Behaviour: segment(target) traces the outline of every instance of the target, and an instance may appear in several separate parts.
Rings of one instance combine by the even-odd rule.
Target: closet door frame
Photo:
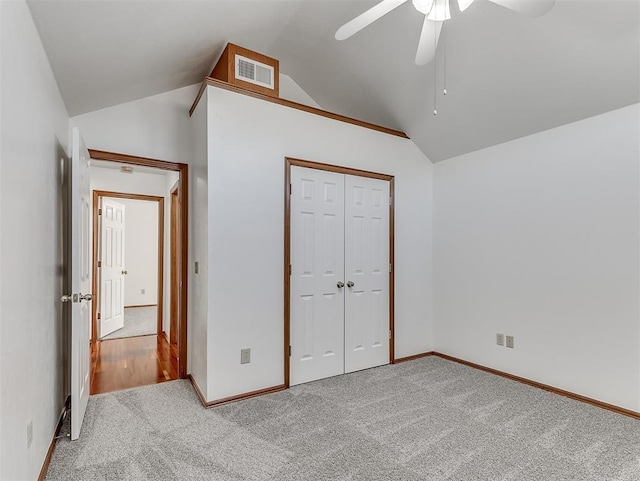
[[[394,326],[394,285],[395,273],[394,250],[394,215],[395,201],[394,176],[390,175],[294,158],[286,157],[285,162],[284,197],[284,267],[283,271],[284,279],[284,349],[283,353],[284,359],[284,382],[285,388],[290,388],[290,327],[291,249],[291,167],[296,166],[382,180],[389,182],[389,194],[390,198],[389,213],[389,260],[390,264],[389,281],[389,364],[395,363],[394,348],[395,331]]]

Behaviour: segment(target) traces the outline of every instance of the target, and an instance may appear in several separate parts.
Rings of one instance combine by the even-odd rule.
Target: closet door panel
[[[326,171],[293,166],[291,170],[291,255],[290,330],[291,339],[290,384],[294,385],[344,373],[344,289],[337,286],[344,281],[344,175]]]
[[[345,175],[345,274],[346,278],[345,297],[345,372],[352,372],[389,363],[389,182],[365,177]]]

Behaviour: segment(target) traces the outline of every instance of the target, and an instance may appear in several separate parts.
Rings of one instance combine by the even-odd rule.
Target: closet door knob
[[[355,283],[352,281],[348,281],[347,284],[348,287],[351,288],[355,286]]]
[[[341,281],[338,281],[337,283],[337,287],[340,289],[344,287],[345,284]]]

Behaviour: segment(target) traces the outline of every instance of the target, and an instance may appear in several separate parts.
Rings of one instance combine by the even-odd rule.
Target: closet
[[[289,363],[290,385],[293,385],[390,363],[390,340],[392,335],[390,318],[391,226],[391,177],[383,175],[319,165],[315,168],[290,165],[290,207],[289,211],[290,233],[290,269],[289,298],[290,354]]]

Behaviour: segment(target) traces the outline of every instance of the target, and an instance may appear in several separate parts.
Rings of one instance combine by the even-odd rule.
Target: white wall
[[[165,249],[164,256],[163,323],[163,329],[169,336],[170,330],[170,190],[178,179],[178,172],[157,171],[155,173],[136,171],[134,167],[134,173],[124,173],[116,169],[92,166],[90,171],[91,185],[91,190],[98,190],[114,192],[149,195],[164,197],[164,243]],[[125,292],[125,305],[134,305],[151,304],[157,302],[157,275],[153,273],[153,279],[148,275],[143,278],[136,279],[135,271],[156,272],[157,268],[157,260],[153,261],[155,267],[151,269],[143,269],[141,264],[136,268],[136,260],[131,253],[125,253],[128,275],[125,284],[125,289],[132,286],[137,291],[137,295],[133,297],[133,292],[130,293],[130,298]],[[149,261],[145,263],[148,265],[152,258],[147,251],[146,257]],[[155,232],[157,232],[157,212],[155,218]],[[140,291],[143,287],[147,292],[143,296]],[[134,263],[132,271],[129,269],[130,261]],[[133,226],[134,236],[139,226]],[[121,202],[126,199],[116,199],[116,201]],[[153,256],[157,255],[157,251],[153,250]],[[155,239],[152,245],[157,245]]]
[[[78,127],[88,148],[188,164],[191,158],[191,138],[189,110],[198,93],[199,85],[193,85],[161,94],[122,104],[70,118],[70,125]]]
[[[279,97],[283,99],[289,100],[321,109],[320,105],[303,90],[290,76],[281,73],[279,76]]]
[[[190,258],[190,272],[194,273],[190,281],[189,325],[188,330],[189,357],[188,361],[189,371],[205,396],[208,388],[207,380],[208,358],[211,354],[208,339],[208,314],[212,299],[208,294],[209,279],[208,256],[210,233],[213,227],[209,217],[209,185],[207,156],[208,140],[207,136],[208,122],[207,114],[209,100],[205,94],[194,112],[192,120],[194,158],[191,167],[191,180],[190,189],[192,200],[190,207],[190,213],[193,220],[190,224],[191,237],[189,246]],[[195,262],[198,262],[198,274],[195,274]]]
[[[435,309],[436,347],[438,351],[640,412],[639,227],[639,165],[640,106],[636,105],[435,164]],[[515,350],[495,346],[495,334],[499,332],[515,336]]]
[[[209,234],[208,246],[209,286],[207,399],[213,400],[273,386],[283,384],[283,340],[284,160],[287,156],[395,175],[396,201],[395,211],[396,295],[395,302],[396,358],[432,350],[432,265],[431,258],[432,166],[428,159],[408,140],[310,114],[209,86],[206,95],[209,109],[209,198],[208,202]],[[252,363],[240,365],[240,348],[252,348]]]
[[[50,67],[25,1],[4,2],[0,3],[0,104],[2,123],[0,138],[0,267],[0,480],[37,480],[66,398],[65,347],[68,330],[61,303],[63,254],[62,239],[62,164],[68,140],[68,117]],[[26,428],[28,421],[33,421],[33,444],[27,449]]]

